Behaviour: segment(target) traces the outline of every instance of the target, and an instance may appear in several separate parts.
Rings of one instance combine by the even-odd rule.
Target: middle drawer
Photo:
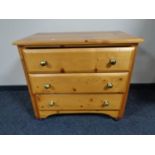
[[[77,73],[73,74],[29,74],[29,77],[33,93],[98,93],[109,92],[122,93],[126,91],[126,86],[128,79],[128,73],[81,73],[75,74]]]

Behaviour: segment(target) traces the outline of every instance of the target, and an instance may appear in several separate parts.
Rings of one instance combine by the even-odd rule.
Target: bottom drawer
[[[123,95],[124,94],[50,94],[48,95],[36,95],[36,99],[38,106],[39,110],[119,110],[122,103]]]

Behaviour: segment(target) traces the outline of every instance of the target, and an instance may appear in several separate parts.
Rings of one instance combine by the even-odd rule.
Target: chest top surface
[[[137,44],[143,42],[143,38],[136,37],[128,34],[124,32],[118,31],[101,32],[97,31],[99,32],[71,32],[45,33],[38,33],[16,41],[15,40],[14,44],[20,46],[67,46],[65,47],[72,45],[78,46],[91,45],[98,45],[107,46],[113,44],[117,45],[122,44]]]

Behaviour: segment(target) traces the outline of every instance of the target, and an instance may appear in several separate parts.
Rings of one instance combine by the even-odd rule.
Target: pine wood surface
[[[93,32],[59,33],[39,33],[23,39],[14,42],[18,47],[19,52],[26,78],[34,112],[36,118],[46,118],[51,115],[59,114],[90,113],[108,115],[116,119],[122,118],[124,114],[127,101],[132,71],[133,69],[137,48],[139,43],[143,42],[143,38],[135,37],[123,32],[116,31],[114,32]]]
[[[81,73],[79,74],[60,74],[62,75],[56,74],[30,74],[29,77],[32,88],[33,93],[98,93],[109,92],[122,93],[126,91],[126,87],[128,78],[128,73]],[[108,83],[110,83],[112,84],[112,88],[108,88]],[[47,84],[51,86],[48,89],[44,87]]]
[[[47,46],[52,45],[56,46],[56,45],[60,46],[65,45],[102,45],[120,44],[133,43],[139,43],[143,42],[143,39],[141,38],[130,35],[124,32],[116,31],[112,31],[110,32],[73,32],[55,33],[38,33],[27,37],[20,40],[15,41],[14,44],[20,46]]]
[[[23,52],[28,72],[33,73],[80,73],[85,72],[83,73],[90,72],[106,72],[125,71],[129,71],[132,60],[131,59],[132,54],[135,49],[134,47],[115,47],[111,48],[76,48],[54,49],[24,49],[24,52]],[[109,63],[111,59],[115,59],[117,63],[113,65]],[[42,61],[46,61],[48,63],[44,66],[41,66],[40,63]]]
[[[98,110],[94,110],[96,111],[90,110],[75,110],[77,111],[69,110],[53,110],[55,111],[51,110],[40,110],[39,112],[40,118],[47,118],[49,116],[53,115],[68,114],[96,114],[107,115],[117,120],[118,120],[119,113],[120,112],[116,110],[110,111],[112,110],[107,111],[109,110],[102,110],[104,111]]]
[[[38,104],[39,109],[42,110],[82,110],[119,110],[122,103],[123,95],[124,94],[51,94],[47,95],[47,94],[45,95],[36,95],[36,99]]]

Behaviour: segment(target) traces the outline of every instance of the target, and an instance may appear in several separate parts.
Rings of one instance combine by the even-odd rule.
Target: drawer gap
[[[110,47],[108,48],[114,47],[118,48],[121,47],[119,48],[124,47],[132,47],[134,46],[130,44],[128,45],[129,44],[125,45],[121,45],[121,46],[116,44],[115,46],[115,44],[113,45],[108,46],[110,45],[103,45],[105,46],[99,45],[86,45],[80,46],[74,45],[70,46],[72,45],[59,45],[55,46],[57,45],[49,46],[45,46],[47,47],[41,46],[27,46],[29,47],[26,46],[23,48],[28,49],[55,49],[60,48],[62,49],[65,48],[63,49],[68,48],[87,48],[91,47],[89,48],[93,47],[97,48],[101,48],[108,47],[106,48]]]

